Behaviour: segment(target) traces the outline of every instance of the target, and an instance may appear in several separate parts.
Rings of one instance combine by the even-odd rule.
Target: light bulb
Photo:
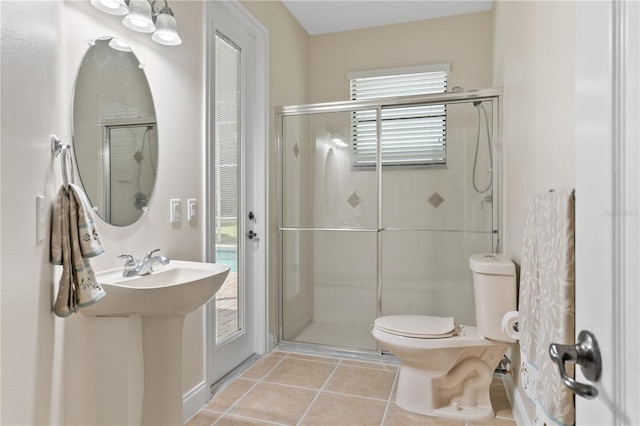
[[[91,4],[97,9],[109,14],[118,15],[126,15],[129,11],[129,10],[125,3],[125,0],[91,0]]]
[[[181,44],[181,40],[177,32],[177,24],[172,12],[168,7],[164,7],[156,18],[156,31],[152,36],[152,40],[160,44],[173,46]]]
[[[129,4],[129,13],[123,20],[123,25],[132,30],[140,32],[149,33],[154,32],[156,28],[151,18],[152,12],[150,3],[146,0],[131,0]]]

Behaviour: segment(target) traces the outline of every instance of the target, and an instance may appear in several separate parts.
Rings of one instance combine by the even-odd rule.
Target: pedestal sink
[[[106,296],[98,303],[82,309],[81,312],[89,316],[141,316],[142,328],[144,374],[142,420],[142,425],[170,425],[183,424],[182,371],[182,335],[185,315],[200,307],[212,298],[222,285],[229,272],[229,266],[216,264],[173,260],[169,264],[156,266],[154,272],[145,276],[122,277],[122,268],[117,268],[97,273],[96,278],[106,292]]]

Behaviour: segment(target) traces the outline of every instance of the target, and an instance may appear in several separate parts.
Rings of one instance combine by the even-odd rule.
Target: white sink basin
[[[106,293],[105,297],[96,303],[80,310],[84,315],[95,316],[117,316],[130,315],[153,316],[183,316],[195,310],[210,300],[223,284],[229,272],[229,266],[219,264],[172,260],[166,265],[155,264],[153,273],[144,276],[122,277],[122,267],[107,270],[96,274],[96,279],[102,286]]]

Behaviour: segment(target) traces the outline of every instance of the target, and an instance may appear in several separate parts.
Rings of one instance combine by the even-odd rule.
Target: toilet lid
[[[396,315],[381,317],[375,320],[375,326],[379,329],[388,333],[406,337],[421,338],[445,338],[454,336],[456,327],[453,317],[441,317],[418,315]]]

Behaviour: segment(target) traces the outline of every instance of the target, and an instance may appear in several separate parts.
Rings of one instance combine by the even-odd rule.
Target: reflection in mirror
[[[130,225],[138,220],[150,200],[155,184],[158,160],[158,132],[152,95],[142,66],[130,48],[110,37],[103,37],[92,43],[81,63],[76,82],[73,106],[73,139],[76,162],[84,190],[101,218],[112,225],[121,226]]]

